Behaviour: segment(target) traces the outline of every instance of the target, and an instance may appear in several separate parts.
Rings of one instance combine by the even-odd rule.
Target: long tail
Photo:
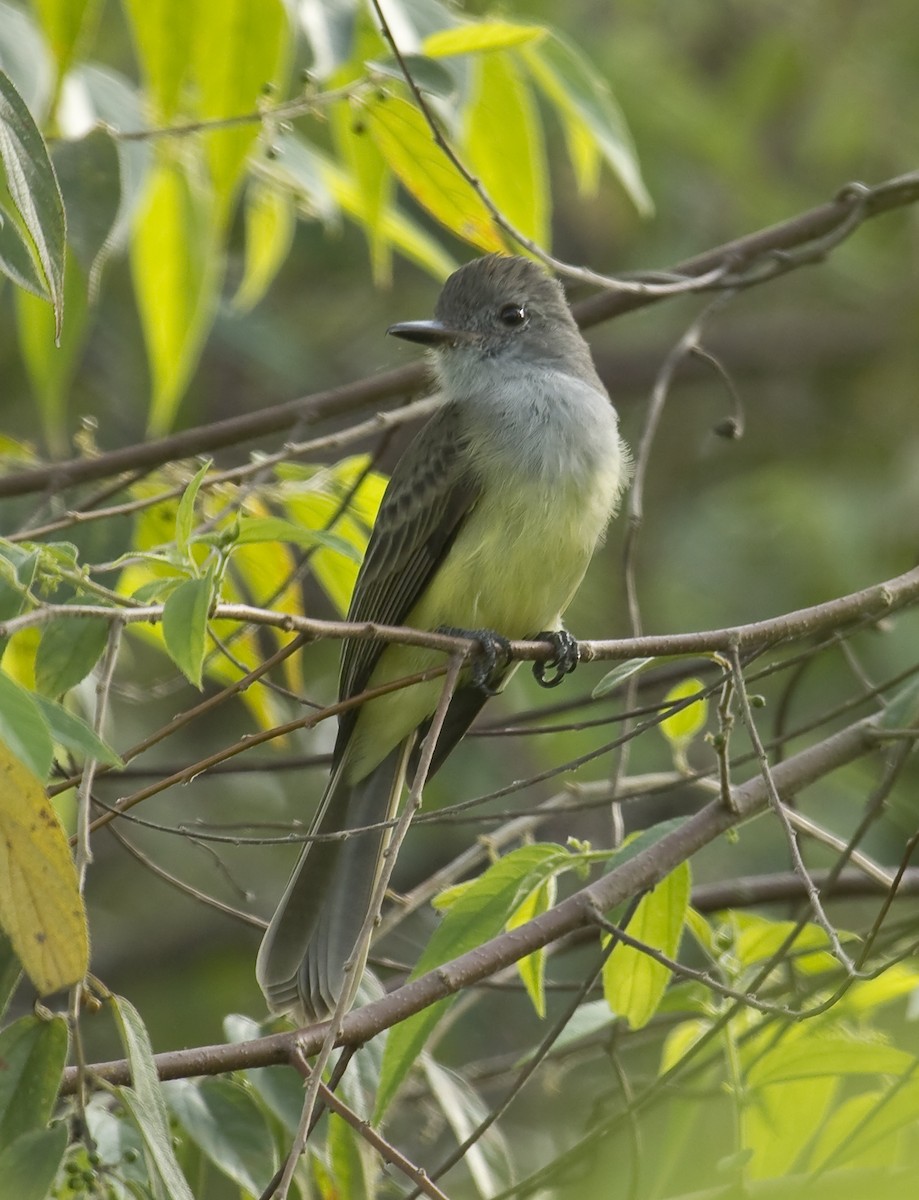
[[[366,946],[359,961],[354,959],[360,932],[367,916],[392,830],[388,828],[345,836],[341,840],[319,841],[305,845],[260,947],[256,976],[271,1009],[308,1024],[328,1018],[346,988],[351,1004],[366,961]],[[389,754],[364,780],[348,785],[343,778],[348,753],[331,778],[310,833],[329,834],[388,821],[397,810],[414,737],[409,739]]]

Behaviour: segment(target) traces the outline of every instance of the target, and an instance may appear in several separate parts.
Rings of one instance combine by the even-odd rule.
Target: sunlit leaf
[[[463,24],[431,34],[422,43],[423,52],[432,57],[438,57],[507,49],[540,40],[548,33],[543,26],[512,23],[498,20],[486,20],[473,23]]]
[[[555,844],[535,844],[522,847],[506,855],[493,864],[453,904],[435,930],[410,977],[415,978],[441,964],[466,952],[499,933],[523,899],[551,875],[579,861],[580,857]],[[401,1022],[391,1030],[384,1055],[374,1120],[381,1117],[407,1074],[416,1062],[431,1033],[455,999],[450,997]]]
[[[149,428],[158,434],[169,428],[182,395],[197,362],[202,342],[215,313],[218,259],[214,237],[215,231],[205,190],[191,184],[180,163],[162,156],[148,179],[144,199],[137,212],[131,250],[131,266],[153,383]]]
[[[294,208],[289,191],[256,177],[248,182],[245,207],[245,265],[243,275],[233,301],[233,307],[242,312],[250,310],[264,296],[286,258],[294,236],[296,219]]]
[[[205,120],[221,120],[255,113],[266,86],[278,84],[289,41],[288,18],[282,0],[221,0],[220,4],[208,6],[205,19],[199,23],[199,42],[194,61],[194,69],[198,90],[198,113]],[[249,154],[259,133],[260,122],[254,119],[207,131],[204,137],[207,162],[217,197],[217,220],[223,224],[231,213],[233,200]]]
[[[544,947],[518,961],[517,967],[537,1014],[541,1018],[545,1016],[545,974],[546,948]],[[549,910],[555,903],[557,888],[555,877],[551,875],[529,894],[511,916],[507,924],[507,929],[512,929]]]
[[[161,120],[167,121],[175,114],[191,60],[201,12],[200,0],[122,0],[134,39],[147,90]]]
[[[549,228],[549,199],[547,166],[540,120],[530,89],[513,57],[505,52],[482,55],[475,63],[473,92],[464,114],[463,148],[467,165],[481,181],[490,197],[513,227],[542,246],[548,246]]]
[[[826,1076],[880,1074],[900,1075],[914,1067],[914,1060],[908,1052],[877,1041],[861,1040],[841,1034],[821,1032],[785,1040],[751,1063],[746,1076],[750,1087],[760,1087],[770,1083]]]
[[[904,1085],[875,1090],[848,1098],[836,1107],[815,1139],[811,1165],[813,1169],[835,1168],[839,1166],[889,1166],[894,1159],[891,1139],[906,1130],[913,1134],[919,1117],[919,1082],[912,1080]]]
[[[671,970],[641,951],[626,945],[616,947],[604,965],[603,974],[604,995],[612,1011],[624,1018],[632,1029],[642,1028],[654,1016],[671,976]],[[689,864],[685,861],[657,884],[653,891],[642,898],[628,927],[628,933],[637,940],[661,952],[669,958],[674,958],[679,947],[690,897],[691,883]]]
[[[35,9],[57,63],[59,77],[63,77],[72,63],[79,39],[85,25],[93,18],[98,7],[98,0],[31,0]]]
[[[40,781],[4,744],[0,743],[0,921],[25,971],[41,995],[50,994],[82,979],[88,967],[88,936],[82,898],[78,889],[76,872],[67,840]]]
[[[752,1179],[776,1178],[790,1171],[821,1125],[839,1088],[839,1080],[836,1076],[795,1081],[758,1089],[742,1109],[743,1144],[751,1153],[747,1169]]]
[[[448,229],[462,239],[486,251],[500,251],[506,248],[485,204],[458,172],[435,142],[431,131],[422,115],[415,106],[400,97],[389,96],[367,103],[366,111],[367,126],[392,171],[414,199]]]
[[[368,242],[374,279],[378,284],[387,285],[391,276],[391,245],[385,236],[383,218],[391,203],[394,186],[393,176],[377,143],[368,133],[361,109],[344,102],[333,107],[332,124],[339,159],[345,163],[356,186],[356,193],[362,204],[360,221]]]
[[[60,335],[64,303],[65,221],[63,202],[53,168],[44,141],[25,104],[6,74],[0,70],[0,155],[6,178],[6,187],[28,237],[52,303],[56,336]]]
[[[676,766],[680,770],[687,770],[686,750],[705,725],[708,713],[708,701],[703,695],[697,700],[679,708],[661,720],[658,728],[670,744]],[[665,706],[678,704],[704,692],[704,685],[700,679],[690,677],[675,685],[667,692],[663,702]]]

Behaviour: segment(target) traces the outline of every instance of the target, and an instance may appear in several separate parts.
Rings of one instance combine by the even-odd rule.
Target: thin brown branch
[[[592,924],[595,911],[606,911],[656,884],[675,867],[733,827],[763,812],[768,806],[768,791],[760,775],[734,788],[730,810],[716,800],[626,862],[577,892],[549,911],[410,982],[384,998],[350,1013],[341,1023],[340,1045],[362,1044],[411,1015],[486,978],[552,942]],[[317,1053],[329,1028],[326,1023],[298,1031],[231,1045],[199,1047],[160,1054],[155,1059],[161,1079],[218,1073],[288,1061],[294,1044],[305,1054]],[[876,717],[856,723],[778,764],[772,771],[773,783],[784,800],[841,767],[873,751],[878,745]],[[96,1065],[93,1073],[112,1084],[129,1082],[129,1066],[124,1060]],[[73,1090],[75,1075],[69,1068],[62,1085],[66,1094]]]

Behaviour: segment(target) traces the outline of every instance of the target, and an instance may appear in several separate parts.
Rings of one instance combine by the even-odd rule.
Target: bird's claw
[[[498,689],[491,682],[511,658],[510,641],[491,629],[468,629],[456,627],[442,626],[436,632],[449,636],[465,638],[478,643],[479,652],[472,661],[470,668],[472,685],[488,695],[495,695]]]
[[[531,640],[551,642],[554,650],[553,656],[544,661],[538,661],[533,663],[533,674],[540,686],[548,688],[557,686],[569,674],[574,671],[580,660],[580,652],[577,640],[566,630],[541,631]],[[547,679],[545,671],[549,668],[555,668],[554,674]]]

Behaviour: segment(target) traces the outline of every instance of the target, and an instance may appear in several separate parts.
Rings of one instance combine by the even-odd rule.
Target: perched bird
[[[575,593],[612,514],[627,474],[628,455],[619,437],[617,416],[558,283],[529,259],[495,255],[471,261],[446,280],[432,320],[394,324],[388,333],[431,347],[443,405],[412,441],[392,472],[357,580],[348,620],[470,633],[485,644],[487,666],[465,667],[445,719],[430,770],[436,770],[463,735],[488,696],[503,685],[513,667],[495,648],[495,642],[552,634],[559,673],[572,668],[572,639],[561,628],[561,616]],[[357,942],[379,874],[390,830],[376,829],[338,840],[307,842],[263,940],[256,973],[270,1007],[306,1024],[329,1016],[345,989],[351,1004],[366,960],[355,961]],[[310,832],[323,835],[390,821],[443,688],[441,677],[372,699],[341,715],[331,775]],[[442,652],[376,641],[348,640],[343,645],[339,694],[342,700],[444,662]]]

